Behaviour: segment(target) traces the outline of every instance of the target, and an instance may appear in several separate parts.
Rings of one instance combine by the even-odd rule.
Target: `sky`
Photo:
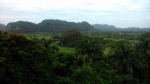
[[[130,27],[142,27],[140,28],[150,27],[150,0],[0,0],[0,23],[6,24],[10,22],[23,21],[27,21],[35,23],[40,23],[42,20],[47,19],[57,19],[69,21],[74,22],[79,22],[86,21],[90,23],[91,24],[105,24],[114,25],[117,27],[123,28]]]

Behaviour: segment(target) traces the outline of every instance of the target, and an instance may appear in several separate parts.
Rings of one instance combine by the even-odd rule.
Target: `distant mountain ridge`
[[[85,21],[81,22],[71,22],[60,20],[51,19],[48,19],[44,20],[41,22],[37,24],[31,22],[25,21],[23,21],[11,22],[6,25],[8,26],[4,25],[4,27],[2,27],[0,26],[2,29],[0,30],[5,30],[9,32],[16,32],[23,33],[38,32],[62,32],[67,29],[72,28],[76,29],[80,31],[150,31],[150,28],[144,28],[134,27],[122,28],[118,28],[113,25],[103,24],[96,24],[92,25]]]
[[[93,26],[96,30],[103,31],[150,31],[150,28],[144,28],[134,27],[122,28],[118,28],[113,25],[103,24],[94,24]]]
[[[113,25],[103,24],[94,24],[93,26],[96,30],[103,31],[118,31],[116,30],[120,31],[121,29],[122,28],[117,28]]]
[[[18,21],[16,22],[11,22],[7,24],[6,31],[9,32],[15,32],[24,33],[35,32],[37,29],[37,24],[25,21]]]
[[[72,28],[82,31],[90,31],[94,30],[94,27],[87,22],[84,22],[86,21],[76,23],[74,22],[69,22],[60,20],[46,19],[48,20],[44,20],[38,24],[33,23],[25,21],[21,21],[13,22],[8,23],[7,26],[6,31],[11,32],[19,32],[23,33],[36,32],[34,31],[41,32],[61,32],[67,29]]]
[[[42,22],[38,24],[38,29],[37,27],[38,31],[47,32],[47,31],[52,32],[61,32],[67,29],[72,28],[82,31],[89,31],[94,30],[94,27],[87,22],[84,22],[86,21],[76,23],[74,22],[69,22],[60,20],[46,19],[48,20],[43,20]]]
[[[6,29],[6,25],[5,25],[1,23],[0,24],[0,30],[4,30],[3,31]]]

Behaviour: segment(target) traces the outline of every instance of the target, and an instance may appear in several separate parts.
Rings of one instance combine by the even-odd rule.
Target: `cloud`
[[[131,0],[1,0],[1,5],[5,7],[10,8],[13,10],[29,11],[34,12],[42,10],[57,9],[74,9],[72,8],[78,9],[99,10],[103,10],[112,11],[119,10],[121,9],[122,11],[122,8],[130,10],[136,10],[140,8],[144,2],[142,3],[136,1],[136,3],[135,3]]]
[[[119,22],[133,21],[129,23],[134,25],[138,25],[142,27],[146,26],[150,26],[150,25],[147,25],[148,20],[147,17],[150,16],[150,11],[149,13],[150,5],[149,7],[150,1],[148,0],[0,0],[0,22],[4,22],[6,24],[11,21],[24,20],[32,21],[36,23],[40,22],[40,20],[45,19],[61,19],[70,21],[74,21],[78,22],[83,21],[87,21],[93,24],[96,23],[100,23],[111,24],[122,27],[125,27],[125,25],[123,25]],[[138,21],[139,21],[138,24],[136,24],[134,23]],[[147,21],[144,23],[142,22]]]

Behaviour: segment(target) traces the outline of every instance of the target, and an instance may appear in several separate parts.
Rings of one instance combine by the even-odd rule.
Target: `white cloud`
[[[138,20],[145,21],[140,19],[146,19],[147,23],[149,20],[144,16],[150,16],[150,11],[149,13],[150,5],[149,6],[150,2],[149,0],[0,0],[0,21],[3,22],[7,23],[14,20],[14,21],[19,20],[27,20],[32,21],[38,23],[37,21],[48,18],[61,19],[76,21],[79,21],[86,20],[92,23],[100,23],[98,22],[100,21],[95,19],[100,19],[105,20],[102,22],[109,23],[113,22],[115,21],[111,21],[115,19],[117,24],[117,21],[119,26],[119,24],[120,20],[125,21],[128,19],[134,19],[131,21]],[[143,24],[140,25],[146,25],[142,22],[141,23]]]
[[[138,9],[142,6],[142,3],[138,3],[130,2],[133,0],[1,0],[1,5],[5,7],[9,7],[13,9],[13,10],[17,10],[34,11],[42,10],[55,9],[66,9],[64,8],[68,9],[73,8],[80,9],[97,10],[111,10],[109,11],[120,10],[122,8],[137,10]]]

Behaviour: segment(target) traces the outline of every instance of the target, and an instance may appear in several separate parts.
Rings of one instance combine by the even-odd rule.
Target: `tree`
[[[44,46],[40,45],[37,43],[31,40],[27,39],[24,35],[20,34],[11,33],[3,32],[0,31],[0,82],[4,83],[8,83],[8,84],[12,83],[16,84],[16,83],[20,84],[29,83],[41,83],[49,81],[50,83],[51,75],[50,66],[48,66],[50,62],[49,56],[51,53],[51,51],[47,50]]]
[[[102,52],[100,44],[95,38],[88,37],[84,37],[83,39],[79,41],[77,47],[76,46],[77,59],[82,59],[85,64],[85,60],[86,61],[92,62],[93,60],[93,62],[96,61],[103,59],[102,58]]]
[[[140,39],[137,44],[136,47],[138,54],[142,55],[141,56],[140,59],[141,57],[140,61],[142,62],[144,70],[145,77],[146,83],[149,83],[150,75],[150,40],[149,35],[150,37],[150,32],[145,32],[147,33],[142,34]]]
[[[121,45],[118,45],[114,52],[113,56],[110,57],[111,61],[112,64],[114,61],[114,64],[117,70],[122,73],[127,74],[131,74],[131,75],[135,72],[133,71],[135,67],[137,67],[141,66],[141,63],[140,63],[138,55],[136,54],[134,50],[132,50],[132,48],[127,45],[119,44]]]
[[[93,70],[90,66],[84,66],[86,65],[82,66],[81,68],[76,69],[72,75],[73,80],[75,84],[94,84],[103,83],[103,81],[99,74],[97,74],[97,72]]]
[[[74,46],[76,46],[78,41],[82,39],[82,35],[81,32],[75,29],[69,29],[65,31],[64,31],[60,37],[60,43],[58,43],[62,46],[76,47]]]

